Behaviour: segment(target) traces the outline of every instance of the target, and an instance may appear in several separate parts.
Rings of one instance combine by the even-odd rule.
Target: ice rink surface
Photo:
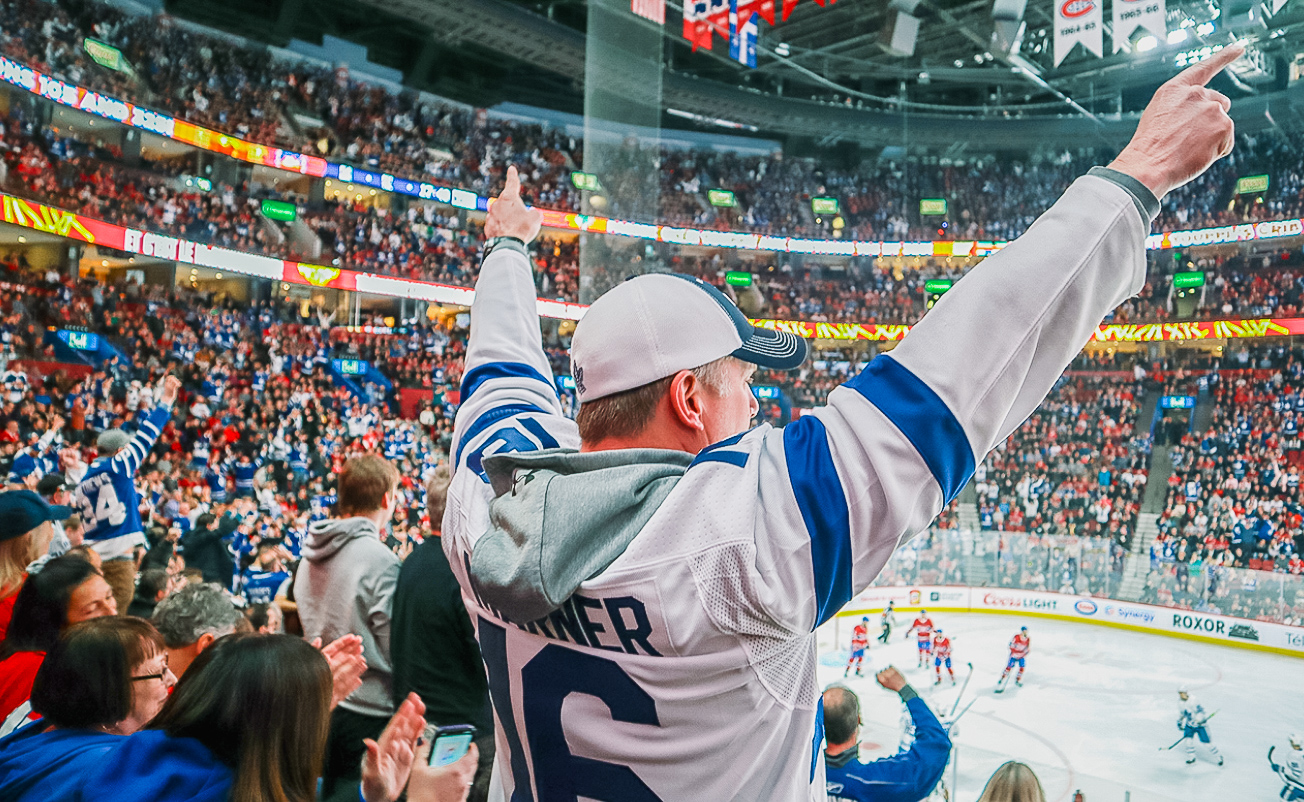
[[[974,802],[990,774],[1008,759],[1032,765],[1041,780],[1049,802],[1070,802],[1078,789],[1088,802],[1123,802],[1128,791],[1132,802],[1264,802],[1277,799],[1281,785],[1265,757],[1274,744],[1279,762],[1291,731],[1304,731],[1304,659],[1111,628],[1014,615],[930,614],[952,641],[957,685],[953,688],[943,669],[943,684],[934,687],[934,668],[918,669],[915,640],[904,636],[914,613],[900,613],[888,646],[872,639],[863,678],[842,679],[852,628],[858,618],[847,617],[830,622],[818,631],[820,685],[843,681],[860,694],[862,705],[861,755],[866,760],[895,755],[902,729],[900,698],[876,685],[871,672],[893,663],[936,712],[950,712],[971,661],[974,675],[959,707],[976,700],[957,726],[957,776],[949,766],[944,781],[958,789],[952,800]],[[1227,762],[1220,768],[1197,746],[1197,763],[1187,766],[1184,745],[1162,752],[1179,737],[1177,687],[1185,683],[1207,711],[1219,711],[1207,729]],[[1011,683],[1002,695],[993,692],[1008,655],[1007,644],[1021,625],[1029,628],[1032,648],[1022,689]],[[871,616],[871,639],[879,633],[877,613]]]

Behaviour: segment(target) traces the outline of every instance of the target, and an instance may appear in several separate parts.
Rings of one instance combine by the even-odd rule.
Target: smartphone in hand
[[[440,767],[450,765],[458,761],[467,753],[476,733],[476,727],[466,724],[438,727],[435,731],[429,759],[429,767]]]

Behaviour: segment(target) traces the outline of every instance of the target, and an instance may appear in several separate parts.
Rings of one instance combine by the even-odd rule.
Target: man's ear
[[[210,646],[218,638],[212,633],[203,633],[196,642],[195,654],[197,655],[201,653]]]
[[[668,393],[668,397],[672,412],[680,425],[695,431],[703,431],[705,427],[703,420],[703,411],[701,403],[702,386],[691,370],[682,370],[673,377]]]

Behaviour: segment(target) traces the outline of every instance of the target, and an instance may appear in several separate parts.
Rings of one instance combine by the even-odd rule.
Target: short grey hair
[[[218,638],[233,633],[243,620],[243,616],[225,592],[216,584],[197,584],[188,586],[159,602],[152,616],[152,622],[162,635],[168,648],[180,648],[196,643],[203,634],[211,634]]]

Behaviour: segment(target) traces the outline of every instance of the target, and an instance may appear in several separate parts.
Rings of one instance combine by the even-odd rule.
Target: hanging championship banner
[[[1055,66],[1059,65],[1073,48],[1075,44],[1080,43],[1098,57],[1103,56],[1102,19],[1101,0],[1053,0],[1056,4],[1055,17]]]
[[[1164,40],[1167,34],[1164,0],[1113,0],[1113,32],[1114,52],[1128,49],[1133,32],[1138,28],[1143,28],[1160,40]]]

